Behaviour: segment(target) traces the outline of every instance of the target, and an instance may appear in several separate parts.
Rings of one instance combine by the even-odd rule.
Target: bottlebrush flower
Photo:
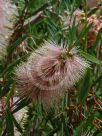
[[[91,16],[87,18],[87,22],[92,25],[91,26],[91,27],[87,35],[88,47],[90,47],[95,43],[97,35],[99,31],[102,27],[102,19],[99,18],[95,15],[91,15]],[[79,33],[83,28],[84,26],[84,22],[81,22],[78,28],[79,29]]]
[[[33,101],[37,101],[38,100],[45,104],[49,105],[50,104],[54,101],[54,102],[59,100],[59,98],[63,96],[64,92],[69,89],[85,74],[86,70],[89,66],[89,64],[82,58],[78,55],[76,47],[69,50],[59,46],[53,42],[48,42],[46,41],[42,46],[36,50],[32,54],[29,58],[28,61],[22,64],[17,68],[15,73],[16,77],[17,86],[17,90],[20,91],[21,95],[23,96],[30,97]]]
[[[62,25],[64,27],[64,31],[65,30],[72,26],[74,21],[75,21],[75,26],[80,25],[82,17],[86,15],[85,14],[84,11],[80,10],[81,9],[76,9],[73,13],[72,15],[69,11],[65,11],[63,15],[61,16],[60,17],[60,21]]]
[[[11,20],[14,20],[13,15],[15,11],[15,6],[11,4],[11,1],[7,0],[0,0],[0,57],[1,57],[6,54],[6,49],[9,43],[8,41],[10,40],[8,40],[11,34],[12,34],[12,30],[11,30],[13,26],[14,21]]]
[[[87,19],[90,24],[92,24],[92,30],[90,31],[93,31],[97,34],[102,27],[102,19],[100,19],[95,15],[90,16],[88,19]]]
[[[93,15],[91,16],[87,19],[90,25],[91,23],[92,25],[90,32],[88,34],[88,47],[92,46],[95,42],[96,40],[97,35],[100,30],[101,28],[102,30],[102,19],[99,19],[97,16]]]
[[[86,18],[85,15],[84,11],[78,9],[77,8],[74,12],[72,17],[69,16],[69,14],[66,14],[66,16],[63,16],[62,18],[64,25],[63,23],[65,31],[69,26],[73,26],[72,25],[75,17],[75,25],[77,26],[78,32],[81,32],[84,27],[86,23],[85,24],[86,20],[88,24],[92,24],[92,25],[87,35],[87,40],[88,46],[86,47],[90,47],[95,43],[97,35],[99,31],[102,27],[102,19],[98,17],[96,16],[98,15],[92,15]]]

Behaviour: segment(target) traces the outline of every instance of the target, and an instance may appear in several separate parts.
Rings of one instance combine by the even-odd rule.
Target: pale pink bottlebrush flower
[[[92,46],[95,42],[97,37],[98,32],[99,34],[100,29],[102,29],[102,19],[101,19],[94,15],[93,15],[89,17],[88,18],[87,20],[89,24],[92,24],[92,26],[89,33],[88,34],[88,47]]]
[[[16,10],[14,9],[16,9],[14,5],[12,5],[10,0],[0,0],[0,58],[4,55],[6,54],[6,49],[9,43],[8,44],[8,40],[11,34],[12,34],[12,30],[11,30],[13,26],[14,20],[13,15],[14,15]]]
[[[84,28],[85,24],[85,20],[86,21],[90,24],[92,24],[91,30],[89,31],[93,31],[97,34],[102,27],[102,19],[100,18],[96,15],[92,15],[88,17],[86,18],[88,19],[86,19],[84,11],[79,9],[76,9],[74,12],[72,17],[70,17],[70,13],[66,11],[65,13],[67,14],[63,15],[64,16],[60,18],[63,20],[64,26],[65,27],[73,26],[72,25],[75,18],[75,25],[78,26],[78,30],[80,31]]]
[[[92,24],[92,29],[91,27],[92,30],[90,31],[93,31],[97,34],[102,27],[102,19],[100,19],[95,15],[91,15],[93,16],[88,17],[87,21],[91,24]]]
[[[84,11],[80,10],[81,9],[76,9],[73,13],[73,15],[68,11],[67,10],[63,12],[65,13],[61,16],[60,17],[60,21],[64,29],[65,30],[66,30],[70,27],[72,27],[74,20],[75,22],[75,26],[80,25],[81,24],[81,20],[84,15],[85,17],[85,15]]]
[[[75,25],[77,26],[78,32],[81,32],[82,30],[85,26],[85,25],[86,20],[88,24],[91,24],[91,27],[87,35],[87,39],[88,47],[87,45],[88,49],[90,47],[95,43],[97,35],[100,30],[101,28],[102,30],[102,19],[100,18],[96,15],[92,15],[86,18],[85,15],[84,11],[78,9],[74,11],[73,16],[70,20],[70,21],[68,20],[69,16],[67,16],[64,20],[64,25],[66,28],[70,26],[72,26],[74,19],[75,17]]]
[[[88,48],[94,45],[95,41],[96,41],[97,35],[99,32],[101,28],[102,30],[102,19],[99,18],[95,15],[91,15],[91,16],[87,18],[88,25],[89,24],[91,24],[91,27],[87,35],[87,46]],[[85,22],[81,22],[78,27],[79,32],[84,28]]]
[[[71,50],[66,49],[57,45],[53,42],[48,42],[46,41],[43,45],[36,50],[32,54],[29,58],[27,62],[24,63],[16,69],[16,74],[17,90],[20,91],[21,95],[24,96],[31,98],[34,101],[40,100],[43,104],[47,104],[48,105],[52,103],[54,100],[54,102],[59,100],[60,97],[63,96],[64,92],[69,89],[85,74],[86,70],[89,66],[89,64],[82,58],[77,54],[77,50],[76,48],[72,48]]]

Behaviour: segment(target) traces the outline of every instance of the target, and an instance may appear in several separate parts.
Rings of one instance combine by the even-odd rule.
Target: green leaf
[[[102,80],[102,75],[101,75],[94,81],[93,82],[91,86],[91,88],[95,86],[96,86],[96,84]]]
[[[14,51],[15,48],[16,50],[16,47],[22,43],[28,36],[29,35],[25,35],[20,38],[10,46],[9,45],[8,52],[10,52],[10,53]]]
[[[20,125],[14,117],[15,116],[11,116],[13,117],[13,121],[15,125],[15,126],[20,133],[22,133],[22,129]]]
[[[6,110],[6,117],[5,115],[6,120],[6,124],[7,136],[14,136],[14,128],[12,115],[11,110],[9,104]]]
[[[86,124],[86,121],[84,121],[80,124],[79,125],[74,132],[73,136],[80,136],[83,126]]]
[[[10,80],[6,82],[3,88],[0,89],[0,98],[6,95],[10,90],[9,88],[12,83],[12,81]]]
[[[97,36],[96,40],[93,46],[94,50],[96,48],[99,43],[100,45],[100,40],[102,45],[102,36],[101,38],[102,34],[102,29],[100,29]]]
[[[101,65],[102,63],[102,61],[98,60],[97,58],[93,56],[88,53],[85,52],[81,50],[79,52],[81,56],[85,58],[91,62],[92,62],[96,64]]]
[[[81,39],[86,36],[86,35],[89,31],[91,27],[91,24],[88,25],[86,24],[80,33],[77,38],[77,40],[76,40],[74,45],[77,46],[79,45]]]
[[[90,70],[88,70],[85,76],[85,79],[84,77],[82,84],[81,82],[81,86],[78,97],[79,103],[83,104],[85,101],[88,95],[88,93],[90,89]]]
[[[29,104],[29,101],[25,99],[22,99],[17,105],[15,109],[14,108],[13,113],[16,113],[17,112]]]
[[[96,7],[93,7],[95,8],[90,9],[88,13],[88,16],[90,16],[96,13],[96,11],[100,8]]]
[[[81,132],[87,132],[89,127],[91,128],[93,119],[94,118],[94,114],[90,112],[88,112],[87,119],[83,120],[79,125],[78,123],[78,128],[77,126],[74,132],[73,136],[80,136],[81,134]]]
[[[96,136],[102,136],[102,132],[101,132]]]
[[[2,74],[6,74],[6,72],[8,72],[12,71],[15,66],[17,66],[17,64],[18,64],[23,60],[26,58],[27,58],[28,54],[27,54],[23,56],[20,58],[19,58],[11,63],[12,64],[9,64],[7,68],[3,70],[5,71],[2,72]]]

